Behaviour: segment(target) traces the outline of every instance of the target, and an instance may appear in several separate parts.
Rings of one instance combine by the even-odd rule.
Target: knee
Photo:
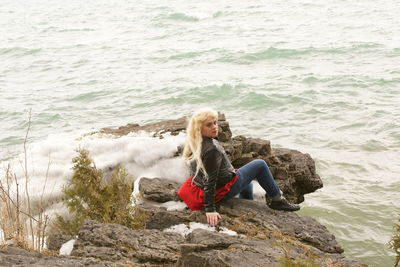
[[[255,159],[257,160],[253,160],[255,161],[255,165],[258,170],[261,171],[269,171],[269,168],[267,164],[264,160],[260,159]]]
[[[268,166],[266,162],[264,160],[260,159],[256,159],[255,161],[254,159],[254,165],[255,163],[258,167],[262,168],[267,167],[268,169]]]

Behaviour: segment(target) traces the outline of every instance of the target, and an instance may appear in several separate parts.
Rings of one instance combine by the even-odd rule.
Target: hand
[[[221,216],[218,212],[206,212],[207,222],[212,226],[216,226],[218,224],[218,220],[223,218]]]

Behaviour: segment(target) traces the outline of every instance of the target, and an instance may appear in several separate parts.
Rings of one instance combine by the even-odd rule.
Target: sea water
[[[272,146],[296,149],[313,157],[325,187],[307,196],[299,214],[312,216],[329,228],[344,247],[346,256],[374,266],[391,266],[394,254],[386,245],[393,233],[392,227],[399,219],[400,193],[400,19],[400,2],[393,0],[372,1],[316,0],[285,1],[154,1],[100,0],[76,1],[42,0],[20,1],[0,0],[0,155],[3,166],[10,162],[18,167],[18,155],[22,152],[31,109],[31,126],[28,137],[29,168],[33,171],[31,182],[33,188],[45,182],[59,192],[58,182],[65,181],[71,173],[71,159],[76,148],[83,144],[89,147],[98,167],[120,160],[125,161],[135,174],[160,174],[161,168],[152,167],[151,162],[135,165],[128,164],[150,150],[144,158],[156,160],[175,149],[168,142],[149,145],[148,149],[142,151],[133,144],[143,141],[144,136],[131,136],[118,141],[106,136],[85,136],[85,134],[106,127],[116,127],[130,123],[147,123],[189,115],[200,107],[209,106],[225,113],[234,135],[240,134],[271,140]],[[50,164],[50,180],[42,180]],[[173,145],[182,141],[174,138]]]

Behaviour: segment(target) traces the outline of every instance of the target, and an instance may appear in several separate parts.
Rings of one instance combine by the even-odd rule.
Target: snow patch
[[[180,224],[172,226],[163,230],[165,232],[171,232],[178,233],[185,237],[187,235],[196,229],[202,229],[215,232],[216,231],[215,227],[211,227],[210,225],[196,222],[191,222],[190,221],[189,226],[185,224]],[[219,232],[224,234],[231,235],[233,236],[238,234],[234,231],[230,230],[225,227],[219,227],[220,231]]]
[[[59,255],[68,255],[66,256],[70,255],[73,249],[74,243],[77,241],[74,239],[72,239],[68,241],[62,245],[59,251]]]
[[[172,211],[183,210],[187,207],[185,203],[180,201],[170,201],[163,203],[158,206],[163,207],[164,207],[168,210],[166,211]]]

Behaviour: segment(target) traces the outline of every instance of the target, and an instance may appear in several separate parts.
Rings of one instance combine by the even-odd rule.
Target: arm
[[[220,166],[222,159],[219,154],[219,152],[216,148],[210,150],[205,153],[203,160],[204,167],[208,176],[204,183],[204,202],[206,212],[216,212],[215,205],[215,192],[219,171]]]
[[[212,149],[205,154],[203,161],[204,166],[207,173],[209,177],[205,180],[204,187],[204,202],[207,219],[207,222],[212,225],[217,225],[218,221],[222,217],[216,211],[215,205],[214,200],[215,202],[215,192],[219,171],[220,166],[222,159],[219,154],[220,152],[216,149]]]

